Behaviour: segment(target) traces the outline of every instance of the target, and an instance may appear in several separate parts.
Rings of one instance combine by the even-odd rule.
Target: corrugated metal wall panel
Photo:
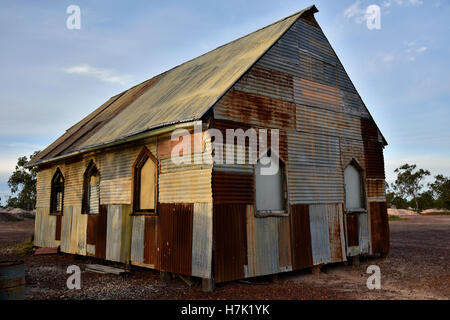
[[[106,205],[100,205],[99,210],[99,214],[90,214],[88,215],[86,240],[87,244],[87,254],[100,258],[105,259],[106,255],[106,248],[107,224],[107,214],[108,214]]]
[[[193,238],[192,234],[193,230],[193,209],[194,205],[191,203],[189,204],[160,204],[159,208],[158,243],[159,254],[160,263],[159,261],[160,270],[177,273],[189,276],[192,274],[192,244]]]
[[[247,206],[244,204],[214,204],[213,232],[214,242],[213,241],[214,248],[213,252],[214,256],[214,277],[216,282],[223,282],[245,278],[244,266],[247,265],[247,254],[246,215]]]
[[[125,178],[121,178],[109,180],[101,180],[100,185],[100,203],[105,205],[110,204],[131,204],[132,180],[131,176]]]
[[[81,206],[64,206],[64,211],[62,220],[61,241],[61,251],[64,252],[73,254],[86,255],[86,245],[87,225],[88,215],[81,214]]]
[[[217,171],[213,171],[213,191],[214,203],[217,204],[229,203],[234,204],[240,203],[245,204],[254,204],[254,178],[253,174],[244,174],[231,172]]]
[[[36,209],[35,232],[34,245],[41,247],[49,247],[54,248],[58,246],[59,242],[55,240],[56,226],[56,216],[49,215],[49,207],[40,207]]]
[[[311,232],[311,243],[313,260],[313,264],[317,265],[331,262],[330,244],[329,233],[329,225],[326,205],[310,205],[309,208],[310,228]]]
[[[254,206],[247,206],[247,236],[248,260],[246,277],[253,277],[277,273],[280,271],[279,264],[278,235],[278,218],[274,217],[262,218],[255,218]]]
[[[49,169],[39,170],[37,174],[36,195],[36,208],[44,208],[50,206],[51,185],[51,181],[53,174],[52,168],[47,168]]]
[[[311,232],[310,225],[309,206],[307,205],[297,204],[299,205],[292,205],[290,210],[291,214],[291,235],[292,243],[291,241],[292,253],[292,261],[294,270],[295,270],[313,266],[313,261],[311,243]]]
[[[296,115],[297,119],[297,130],[299,131],[347,138],[349,139],[362,140],[360,122],[360,118],[349,114],[339,113],[327,110],[302,105],[297,107],[297,111]]]
[[[292,264],[291,243],[291,239],[290,234],[291,236],[290,217],[279,217],[278,220],[278,241],[279,263],[279,267],[280,271],[288,271],[292,270]]]
[[[370,202],[370,219],[372,242],[371,240],[372,248],[372,253],[376,253],[387,254],[390,249],[390,234],[386,203],[384,202]]]
[[[130,205],[108,205],[107,222],[106,247],[106,259],[112,261],[126,263],[129,256],[131,224],[130,209]]]
[[[211,181],[212,169],[207,169],[203,170],[195,170],[181,171],[159,175],[159,203],[184,203],[207,202],[211,202],[212,198]]]
[[[266,96],[246,93],[232,89],[214,106],[214,118],[246,123],[260,127],[275,128],[295,128],[295,120],[292,116],[295,111],[295,104],[278,99],[270,98]]]
[[[333,204],[325,206],[326,208],[328,219],[328,223],[330,246],[330,256],[331,262],[337,262],[346,261],[345,244],[345,236],[344,238],[345,231],[343,227],[343,212],[341,204]]]
[[[133,222],[132,229],[132,234],[131,257],[131,262],[134,263],[139,263],[139,264],[144,262],[144,243],[145,221],[145,216],[141,215],[132,217]]]
[[[144,264],[152,266],[155,268],[159,268],[158,261],[158,223],[159,217],[155,216],[149,216],[145,218],[144,235],[144,248],[143,260]]]
[[[213,220],[212,203],[194,203],[193,222],[192,256],[192,275],[203,278],[212,278],[212,260],[213,234],[212,236],[213,228]]]

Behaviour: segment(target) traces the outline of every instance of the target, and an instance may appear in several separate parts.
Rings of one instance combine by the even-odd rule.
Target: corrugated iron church
[[[95,257],[182,275],[199,277],[208,282],[221,282],[289,271],[343,261],[362,254],[387,254],[389,250],[389,230],[385,198],[383,149],[387,144],[315,18],[317,7],[313,6],[176,67],[113,97],[72,127],[31,161],[29,166],[38,166],[35,245],[41,247],[59,247],[62,252]],[[207,138],[208,129],[215,128],[225,133],[226,129],[279,129],[280,171],[269,183],[258,175],[258,163],[220,164],[201,162],[174,164],[170,154],[178,143],[170,138],[173,130],[183,128],[189,132],[189,139],[195,140],[194,126],[199,126]],[[181,155],[188,159],[212,155],[212,139],[201,139],[201,146]],[[272,193],[273,199],[261,198]]]

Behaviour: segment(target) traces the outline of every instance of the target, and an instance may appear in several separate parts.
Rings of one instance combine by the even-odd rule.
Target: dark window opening
[[[64,187],[64,178],[59,168],[58,168],[54,175],[52,179],[51,185],[50,214],[61,215],[63,214],[63,209]]]

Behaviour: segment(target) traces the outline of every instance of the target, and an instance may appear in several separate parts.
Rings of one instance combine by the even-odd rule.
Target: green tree
[[[37,168],[27,168],[23,167],[29,162],[28,157],[24,156],[19,158],[16,165],[15,170],[10,177],[8,181],[8,185],[13,196],[10,196],[7,202],[7,206],[21,208],[27,210],[31,210],[35,208],[36,202],[36,188],[37,172]],[[39,151],[36,151],[30,156],[31,160]]]
[[[436,208],[443,208],[450,209],[450,177],[445,177],[442,175],[437,175],[434,182],[428,184],[430,191],[432,195],[435,200]]]
[[[418,199],[423,186],[422,182],[425,177],[430,175],[430,171],[422,169],[417,169],[417,166],[415,164],[409,165],[410,164],[405,164],[400,167],[393,172],[397,173],[397,178],[392,186],[397,195],[405,199],[411,198],[415,205],[417,213],[419,210],[419,203]]]

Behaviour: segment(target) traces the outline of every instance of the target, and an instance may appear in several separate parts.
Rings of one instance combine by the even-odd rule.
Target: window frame
[[[256,180],[256,164],[260,161],[262,157],[259,157],[256,161],[253,166],[254,198],[254,215],[256,218],[275,217],[285,217],[289,216],[289,202],[288,181],[288,177],[286,167],[287,169],[286,163],[276,152],[275,155],[279,160],[279,163],[281,163],[283,168],[282,172],[284,194],[285,206],[285,210],[257,210],[256,196],[257,190],[256,192],[257,187]],[[272,150],[269,147],[266,156],[271,157]]]
[[[355,158],[352,158],[346,165],[344,168],[343,174],[344,182],[344,204],[345,212],[351,214],[366,213],[368,212],[367,207],[368,207],[367,200],[368,202],[366,188],[365,180],[366,182],[365,175],[365,170]],[[350,165],[354,167],[359,172],[360,176],[360,184],[361,188],[360,192],[362,208],[347,209],[347,197],[345,181],[345,171]]]
[[[52,177],[51,184],[50,205],[50,215],[61,216],[63,215],[64,209],[64,198],[65,180],[64,176],[61,171],[59,167],[58,167]],[[55,184],[55,180],[57,177],[59,181],[59,177],[62,178],[62,186],[57,186],[63,189],[61,191],[57,191],[56,189],[57,187]],[[57,193],[61,192],[61,211],[57,211]]]
[[[133,164],[132,171],[132,215],[149,215],[158,216],[158,207],[159,171],[159,163],[157,158],[149,151],[147,147],[144,147],[139,154]],[[141,170],[145,164],[149,160],[154,162],[156,168],[155,173],[155,191],[154,198],[155,200],[154,209],[141,209],[140,206],[141,180]]]
[[[98,175],[99,179],[99,186],[100,184],[100,173],[94,161],[92,160],[91,160],[88,165],[84,173],[83,178],[83,184],[82,207],[82,214],[88,214],[97,215],[98,213],[91,213],[90,210],[90,180],[92,176]],[[100,191],[99,193],[98,210],[98,212],[100,212]]]

